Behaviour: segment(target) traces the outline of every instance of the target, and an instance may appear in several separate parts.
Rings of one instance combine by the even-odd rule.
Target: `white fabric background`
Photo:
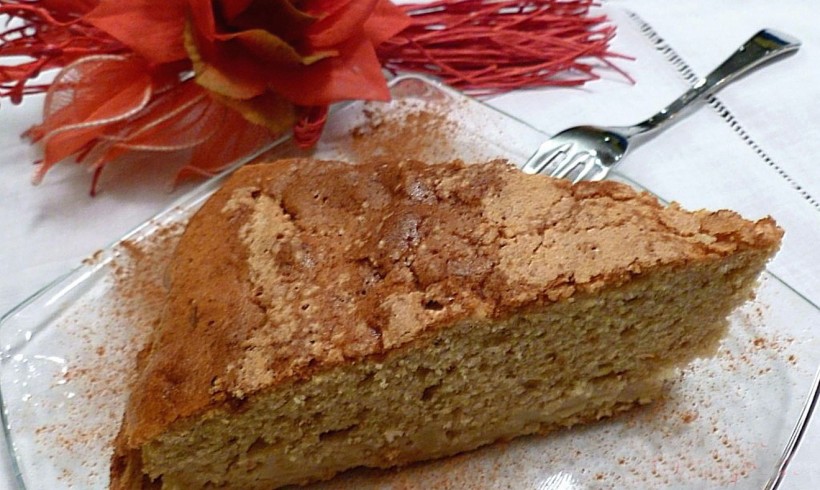
[[[638,57],[636,61],[621,64],[638,81],[634,86],[613,75],[580,89],[553,89],[517,92],[493,99],[490,104],[550,133],[578,123],[625,124],[639,121],[674,99],[688,86],[685,78],[673,67],[662,48],[668,46],[698,75],[704,75],[760,27],[773,27],[798,37],[805,43],[799,54],[751,75],[720,93],[718,99],[757,147],[753,147],[712,107],[707,105],[633,153],[620,169],[666,199],[679,201],[688,207],[730,207],[752,218],[771,213],[787,231],[783,249],[770,269],[816,304],[820,304],[820,169],[816,155],[820,154],[820,30],[816,26],[817,2],[793,0],[782,1],[744,0],[659,2],[651,0],[611,0],[604,5],[620,28],[615,50]],[[19,134],[38,119],[38,101],[30,100],[18,108],[4,102],[0,114],[0,313],[9,309],[161,209],[187,189],[167,190],[161,166],[131,182],[117,184],[116,169],[104,176],[101,195],[92,199],[87,195],[91,175],[70,165],[59,165],[38,188],[29,185],[37,152],[20,141]],[[793,489],[820,488],[820,424],[814,423],[783,487]],[[663,40],[653,45],[624,11],[632,11],[649,24]],[[14,487],[4,446],[0,446],[0,489]]]

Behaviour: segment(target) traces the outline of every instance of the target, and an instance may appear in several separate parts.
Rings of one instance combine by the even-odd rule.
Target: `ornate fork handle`
[[[800,41],[788,35],[769,29],[763,29],[756,34],[706,77],[699,80],[693,87],[655,115],[634,126],[619,128],[613,128],[629,137],[650,133],[659,130],[674,121],[679,113],[694,102],[718,91],[726,85],[764,63],[783,55],[795,52],[801,45]]]

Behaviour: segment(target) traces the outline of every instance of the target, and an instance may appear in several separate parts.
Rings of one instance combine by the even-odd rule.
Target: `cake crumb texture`
[[[698,355],[710,355],[725,329],[727,312],[748,297],[757,275],[778,246],[782,232],[770,218],[750,222],[729,211],[691,213],[615,182],[579,183],[525,175],[505,162],[428,164],[414,161],[352,164],[297,159],[241,168],[190,222],[171,268],[171,294],[149,348],[141,355],[139,380],[125,417],[112,473],[119,474],[148,475],[172,489],[213,485],[228,488],[264,488],[325,478],[353,466],[387,467],[464,451],[498,440],[594,420],[655,398],[670,370]]]

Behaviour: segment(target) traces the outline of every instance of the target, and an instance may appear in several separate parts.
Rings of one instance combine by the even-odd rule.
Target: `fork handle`
[[[795,52],[802,44],[797,38],[769,29],[763,29],[752,37],[733,54],[707,76],[697,81],[695,85],[668,106],[646,120],[634,126],[627,128],[620,128],[630,137],[656,131],[673,122],[681,111],[695,102],[718,91],[725,86],[760,65],[783,55]]]

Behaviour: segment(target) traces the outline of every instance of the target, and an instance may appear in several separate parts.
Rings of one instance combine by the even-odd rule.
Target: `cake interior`
[[[726,258],[708,258],[686,266],[664,266],[619,285],[608,285],[593,293],[578,294],[555,303],[491,321],[466,319],[449,328],[436,330],[386,354],[370,356],[354,364],[321,370],[307,379],[283,383],[236,404],[214,408],[201,417],[180,421],[135,452],[129,471],[145,472],[155,485],[165,488],[271,488],[329,478],[340,471],[359,466],[383,468],[449,455],[525,434],[542,433],[602,418],[660,397],[665,379],[694,357],[712,355],[727,327],[727,314],[747,298],[771,250],[748,250]]]

